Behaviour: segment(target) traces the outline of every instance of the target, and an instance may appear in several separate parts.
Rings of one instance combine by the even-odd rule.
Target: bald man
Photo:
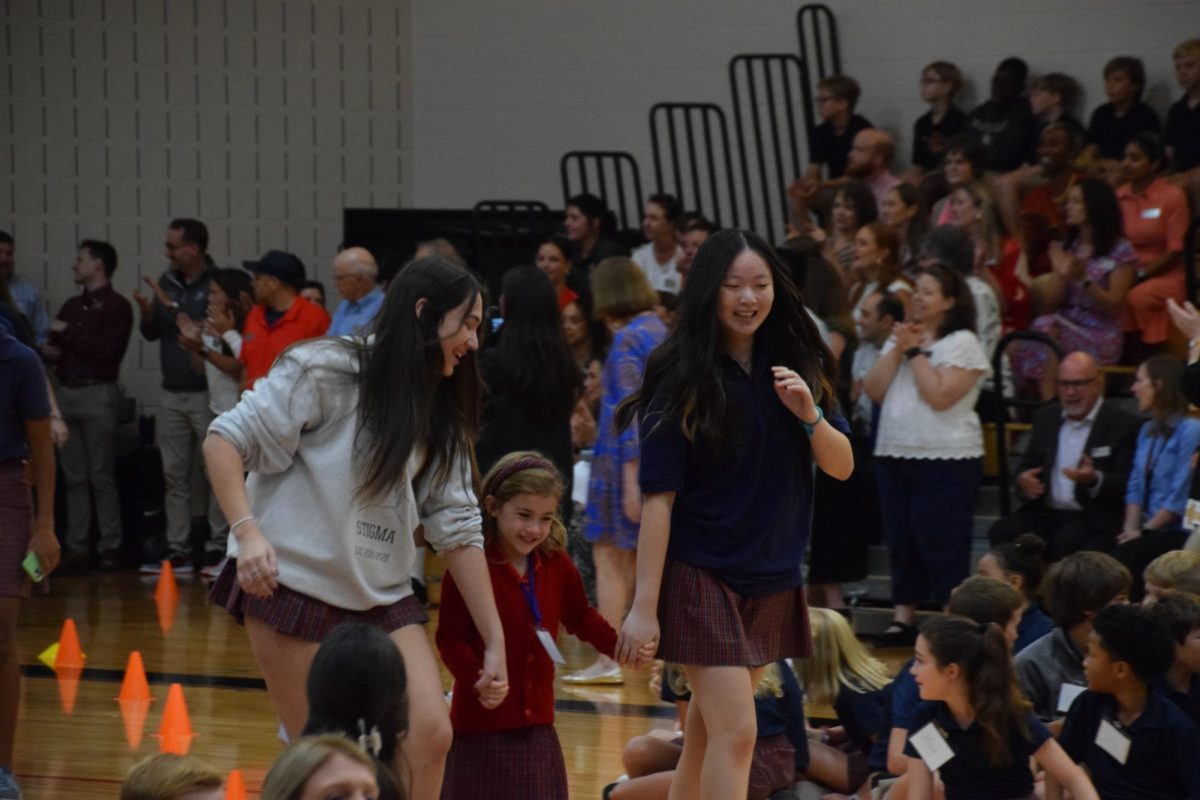
[[[1046,541],[1050,556],[1056,560],[1079,550],[1111,551],[1122,526],[1126,489],[1141,419],[1103,400],[1104,380],[1093,356],[1079,351],[1067,355],[1057,367],[1058,399],[1039,408],[1034,415],[1029,445],[1021,459],[1016,480],[1017,491],[1026,501],[1018,510],[994,523],[989,535],[993,544],[1011,541],[1026,532],[1035,532]]]
[[[330,336],[353,335],[362,335],[369,332],[380,309],[384,298],[384,293],[377,285],[378,267],[370,251],[360,247],[351,247],[340,252],[334,260],[333,277],[335,287],[343,299],[336,310],[328,332]]]
[[[875,197],[877,207],[881,206],[888,191],[902,181],[889,170],[895,151],[894,141],[890,135],[880,129],[868,128],[856,134],[849,153],[845,173],[847,177],[863,181],[872,191]]]

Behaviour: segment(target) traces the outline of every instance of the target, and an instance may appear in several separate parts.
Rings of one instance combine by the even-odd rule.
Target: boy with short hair
[[[1176,590],[1200,596],[1200,552],[1181,550],[1171,550],[1154,559],[1143,572],[1143,579],[1146,591],[1141,604],[1149,607],[1154,604],[1169,590]]]
[[[1180,43],[1173,52],[1174,63],[1177,81],[1185,94],[1169,108],[1164,133],[1164,144],[1173,174],[1172,182],[1188,194],[1193,207],[1200,207],[1200,38],[1193,38]]]
[[[1145,609],[1129,605],[1104,607],[1095,615],[1093,632],[1089,633],[1085,666],[1088,689],[1073,702],[1058,740],[1066,754],[1086,768],[1099,795],[1107,800],[1177,800],[1200,797],[1200,731],[1177,706],[1149,689],[1147,682],[1173,662],[1172,641],[1165,624]],[[1049,774],[1046,783],[1046,800],[1061,799],[1061,789]]]
[[[1132,580],[1128,569],[1110,555],[1093,551],[1081,551],[1068,556],[1051,567],[1043,585],[1043,600],[1048,613],[1055,623],[1055,629],[1021,651],[1015,659],[1018,682],[1040,719],[1053,720],[1065,714],[1072,700],[1085,689],[1083,661],[1096,613],[1111,603],[1125,601]]]
[[[1177,591],[1166,591],[1158,602],[1149,608],[1149,613],[1165,624],[1172,638],[1175,650],[1174,662],[1167,670],[1150,681],[1151,688],[1177,705],[1196,725],[1200,727],[1200,596]]]
[[[842,177],[853,141],[858,132],[873,127],[872,123],[854,111],[861,92],[859,85],[853,78],[843,75],[830,75],[819,82],[817,92],[817,108],[821,121],[810,134],[810,163],[804,175],[804,182],[816,185],[821,179],[821,167],[825,167],[825,179],[830,180]]]
[[[1031,110],[1039,126],[1039,133],[1052,123],[1059,123],[1066,126],[1073,134],[1082,139],[1084,135],[1084,128],[1071,112],[1080,94],[1080,88],[1075,79],[1063,73],[1054,72],[1043,75],[1032,81],[1029,99]]]
[[[1085,138],[1090,156],[1106,162],[1120,162],[1124,157],[1125,146],[1138,132],[1147,131],[1157,133],[1162,129],[1157,113],[1142,100],[1145,83],[1145,72],[1142,60],[1129,56],[1118,56],[1106,63],[1103,74],[1108,102],[1097,107],[1091,115]]]

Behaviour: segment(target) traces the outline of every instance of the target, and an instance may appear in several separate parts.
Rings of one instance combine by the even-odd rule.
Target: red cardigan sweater
[[[451,576],[447,573],[443,581],[436,641],[442,659],[454,678],[451,718],[454,731],[466,733],[498,732],[554,723],[554,665],[536,636],[533,615],[520,585],[527,580],[516,572],[493,544],[486,548],[493,590],[505,637],[507,667],[510,690],[503,703],[493,711],[483,708],[473,687],[482,668],[483,641]],[[614,654],[617,633],[589,604],[578,571],[563,550],[548,556],[534,555],[536,594],[544,628],[557,639],[560,623],[566,630],[610,657]]]

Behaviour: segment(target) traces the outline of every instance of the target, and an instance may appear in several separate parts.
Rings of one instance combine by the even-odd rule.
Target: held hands
[[[654,613],[644,613],[635,606],[629,613],[621,627],[614,653],[615,659],[623,665],[639,668],[653,659],[657,650],[660,630],[657,618]]]
[[[906,322],[893,324],[892,333],[896,341],[896,351],[901,354],[913,347],[920,347],[924,341],[924,326],[918,323],[911,323]]]
[[[277,586],[278,569],[274,550],[260,530],[256,521],[251,520],[242,524],[236,537],[238,545],[237,570],[238,582],[243,591],[258,597],[269,597]]]
[[[1018,474],[1017,479],[1018,486],[1023,494],[1030,500],[1035,500],[1041,497],[1045,491],[1045,483],[1040,479],[1041,467],[1030,469]]]
[[[499,706],[508,694],[509,686],[507,679],[505,657],[502,646],[498,651],[494,648],[485,648],[483,662],[483,667],[479,672],[479,678],[474,687],[479,696],[480,703],[486,709],[491,710]]]
[[[1094,485],[1097,479],[1097,473],[1090,456],[1084,454],[1081,459],[1077,468],[1063,468],[1062,474],[1070,480],[1085,487],[1089,487]]]
[[[780,400],[790,411],[802,421],[808,422],[817,418],[817,412],[811,390],[806,381],[794,371],[786,367],[775,365],[772,369],[775,389]]]

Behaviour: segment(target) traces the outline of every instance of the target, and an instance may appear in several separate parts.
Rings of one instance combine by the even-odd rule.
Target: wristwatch
[[[919,355],[922,355],[924,351],[918,345],[905,350],[903,354],[906,360],[911,360]]]

